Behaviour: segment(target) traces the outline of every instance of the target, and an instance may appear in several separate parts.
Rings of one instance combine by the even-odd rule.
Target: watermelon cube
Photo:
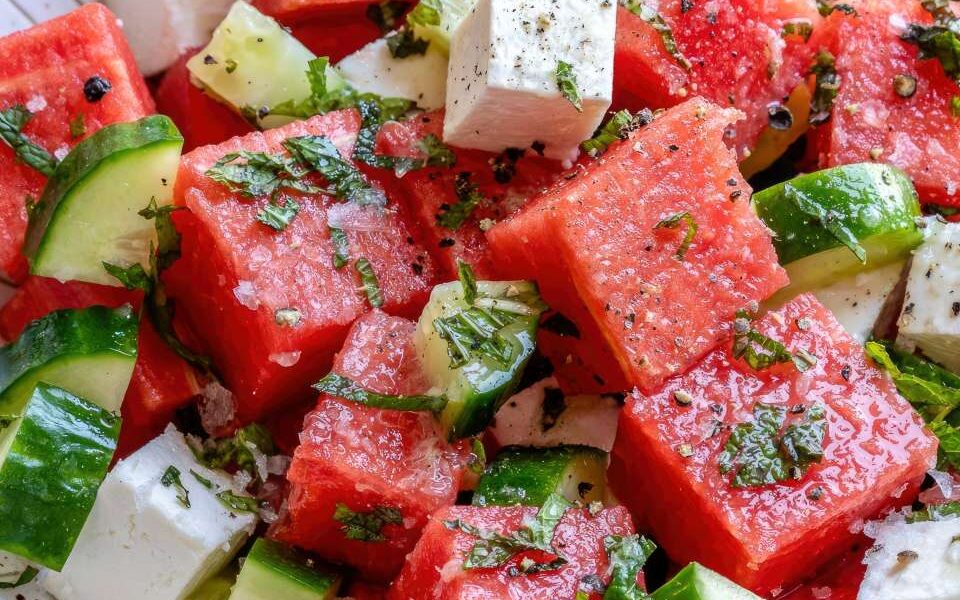
[[[22,104],[34,115],[23,130],[30,140],[60,158],[82,139],[108,124],[135,120],[154,112],[154,105],[115,16],[101,4],[90,4],[65,15],[24,31],[14,33],[0,39],[0,111]],[[45,176],[17,159],[9,145],[0,142],[0,275],[17,282],[27,275],[27,261],[21,254],[27,223],[26,201],[40,199],[46,180]],[[111,86],[105,94],[85,94],[84,87],[93,77],[99,77]]]
[[[527,574],[517,572],[520,563],[530,552],[518,554],[501,567],[464,569],[464,560],[478,538],[457,529],[451,529],[445,522],[457,520],[484,530],[510,535],[537,514],[537,507],[486,507],[454,506],[437,512],[432,517],[414,551],[409,554],[400,575],[394,582],[388,595],[389,600],[413,600],[504,599],[547,600],[574,599],[581,590],[591,598],[600,598],[603,589],[610,580],[610,564],[604,544],[606,536],[628,536],[635,533],[630,515],[624,507],[604,509],[593,515],[586,509],[578,508],[567,510],[554,531],[553,545],[567,562],[559,569]]]
[[[806,357],[804,372],[789,361],[759,371],[734,355],[731,341],[708,355],[692,371],[672,379],[657,394],[633,394],[621,415],[610,475],[614,492],[645,522],[671,559],[682,564],[696,560],[760,594],[788,589],[850,549],[857,539],[858,527],[887,509],[912,503],[926,471],[935,464],[937,443],[908,402],[898,395],[890,379],[866,358],[861,347],[812,295],[803,295],[748,327],[782,344],[791,352]],[[764,464],[736,452],[769,447],[766,456],[802,458]],[[757,432],[761,422],[776,410],[782,418],[769,417],[773,431]],[[804,430],[814,436],[801,439]]]
[[[623,7],[619,8],[615,58],[615,103],[632,107],[662,108],[675,105],[694,95],[701,95],[721,106],[738,108],[746,114],[746,119],[729,127],[726,140],[742,159],[747,157],[768,125],[789,128],[780,112],[771,112],[770,107],[783,103],[808,72],[812,51],[801,35],[783,33],[786,23],[815,25],[821,20],[814,3],[789,0],[713,0],[709,2],[664,2],[657,8],[683,58],[670,53],[658,28]],[[684,58],[690,64],[688,69],[681,63]]]
[[[428,168],[408,173],[398,179],[380,171],[384,184],[398,190],[398,195],[421,228],[427,244],[448,277],[456,277],[458,259],[470,263],[480,278],[494,278],[497,269],[489,253],[489,246],[483,234],[483,230],[520,209],[527,200],[559,179],[563,171],[561,163],[539,157],[531,149],[506,152],[500,155],[483,151],[455,148],[456,164],[453,168],[442,167]],[[403,122],[390,122],[383,127],[378,138],[377,153],[387,156],[421,158],[420,142],[432,134],[442,140],[444,112],[434,111]],[[455,227],[443,226],[437,219],[447,208],[458,204],[457,179],[469,176],[469,183],[475,186],[484,199],[463,223]]]
[[[284,139],[307,135],[325,136],[337,146],[341,155],[349,158],[359,127],[359,115],[353,110],[331,113],[262,133],[256,132],[218,145],[201,147],[183,157],[174,200],[189,209],[174,214],[182,239],[182,257],[165,273],[169,294],[176,300],[178,310],[212,356],[236,400],[238,421],[244,424],[264,416],[267,412],[309,397],[309,385],[325,375],[351,324],[371,308],[354,262],[365,257],[372,266],[384,299],[383,310],[410,316],[418,315],[435,281],[435,270],[427,252],[416,245],[403,216],[390,207],[384,210],[367,209],[320,194],[298,196],[300,212],[284,230],[277,231],[257,221],[257,214],[269,200],[247,198],[205,175],[208,169],[229,153],[241,151],[279,153]],[[344,231],[349,241],[350,264],[338,269],[334,267],[335,246],[328,228],[334,223]]]
[[[908,24],[930,24],[932,18],[919,3],[911,0],[865,0],[854,3],[858,14],[849,16],[840,11],[833,13],[810,42],[826,48],[835,58],[834,67],[840,78],[840,86],[829,120],[813,130],[814,150],[821,168],[874,160],[892,164],[906,171],[914,181],[922,201],[960,206],[960,156],[956,151],[960,144],[960,108],[951,108],[960,96],[956,82],[948,76],[938,59],[919,60],[919,48],[899,38]],[[897,76],[908,76],[906,87],[898,92],[894,84]]]
[[[733,313],[752,302],[763,300],[788,282],[784,271],[779,267],[769,232],[749,206],[750,189],[739,173],[734,154],[723,144],[723,130],[740,115],[737,110],[721,108],[697,98],[671,109],[568,180],[533,200],[520,212],[487,232],[498,267],[509,277],[537,280],[546,303],[576,324],[580,337],[574,347],[596,374],[618,370],[623,374],[604,377],[613,392],[625,389],[622,380],[647,392],[655,391],[666,378],[686,370],[729,334]]]
[[[431,414],[375,409],[322,394],[314,412],[308,415],[287,478],[291,485],[286,514],[270,533],[274,538],[314,552],[325,559],[350,565],[365,576],[380,582],[389,582],[400,570],[405,555],[412,550],[431,512],[454,503],[469,453],[464,442],[450,447],[436,432]],[[362,388],[385,394],[422,393],[426,386],[413,343],[414,322],[375,311],[356,322],[332,370],[357,382]],[[368,521],[367,531],[355,532],[357,523]]]
[[[196,374],[192,367],[170,349],[147,319],[142,319],[140,324],[137,361],[121,407],[122,423],[116,458],[124,458],[161,433],[173,418],[176,410],[184,406],[200,392]],[[61,283],[53,279],[31,276],[19,288],[7,304],[0,309],[0,338],[12,340],[32,321],[56,310],[101,305],[115,307],[128,303],[138,307],[142,294],[121,288],[78,282]]]
[[[376,0],[253,0],[254,6],[263,13],[271,16],[285,23],[342,11],[351,11],[362,15],[369,5],[376,4]]]
[[[235,136],[244,135],[252,131],[252,126],[228,107],[209,96],[191,82],[186,63],[196,52],[187,52],[164,75],[156,91],[157,108],[159,112],[168,116],[174,121],[184,138],[184,152],[189,151],[200,146],[220,143]]]
[[[376,0],[256,0],[252,3],[262,12],[275,18],[284,25],[290,28],[292,34],[317,56],[325,56],[336,62],[382,36],[379,26],[365,15],[368,8],[377,4]]]

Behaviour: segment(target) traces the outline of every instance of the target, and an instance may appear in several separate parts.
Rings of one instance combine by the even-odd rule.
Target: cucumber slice
[[[77,145],[60,164],[48,182],[28,229],[24,252],[30,261],[31,273],[64,281],[77,280],[119,287],[120,282],[105,270],[103,262],[123,267],[138,264],[149,268],[151,250],[157,243],[154,223],[139,214],[154,198],[159,207],[171,204],[183,139],[173,122],[165,116],[155,115],[135,122],[108,125]]]
[[[233,562],[224,569],[205,581],[196,589],[187,596],[185,600],[227,600],[230,598],[231,590],[237,580],[238,570]]]
[[[331,600],[336,597],[341,583],[341,575],[333,571],[319,567],[314,561],[294,549],[274,541],[261,538],[256,540],[249,554],[244,561],[239,577],[229,600],[272,600],[280,597],[286,600]]]
[[[530,506],[541,506],[551,494],[557,493],[571,502],[589,503],[595,501],[603,501],[606,489],[607,452],[585,446],[561,446],[552,448],[512,447],[503,448],[481,477],[474,494],[473,501],[474,506],[503,506],[519,504]]]
[[[415,35],[429,41],[431,45],[445,54],[449,54],[450,39],[453,33],[478,2],[476,0],[421,0],[407,16],[407,24],[412,28]]]
[[[754,194],[753,199],[757,214],[774,233],[774,243],[780,261],[790,275],[791,285],[778,294],[778,298],[789,299],[797,294],[832,283],[843,277],[904,259],[923,239],[916,222],[921,213],[916,191],[907,175],[890,165],[866,163],[842,166],[797,177]]]
[[[539,316],[545,309],[535,283],[526,281],[477,282],[477,300],[472,306],[465,301],[462,283],[454,282],[435,287],[418,323],[415,341],[423,366],[434,387],[444,392],[449,400],[440,417],[441,425],[450,440],[465,438],[483,431],[507,397],[514,391],[535,348]],[[450,327],[471,330],[457,332]]]
[[[759,597],[715,572],[695,562],[689,564],[672,579],[650,595],[653,600],[763,600]]]
[[[129,306],[112,309],[97,306],[86,309],[55,311],[30,324],[16,341],[0,349],[0,415],[17,415],[31,395],[36,384],[41,380],[68,390],[112,412],[118,412],[131,377],[137,355],[138,319]]]
[[[0,436],[0,548],[55,570],[62,568],[78,537],[96,498],[97,491],[105,476],[115,450],[120,428],[119,417],[66,391],[40,382],[29,398],[21,416],[9,424]]]
[[[209,44],[187,62],[187,66],[194,78],[206,92],[232,107],[255,125],[266,129],[281,126],[293,121],[294,117],[267,114],[271,108],[289,101],[297,103],[311,97],[311,85],[307,76],[309,62],[317,57],[272,18],[263,14],[246,2],[238,1],[215,31]],[[333,91],[345,85],[335,69],[327,67],[326,72],[327,91]]]

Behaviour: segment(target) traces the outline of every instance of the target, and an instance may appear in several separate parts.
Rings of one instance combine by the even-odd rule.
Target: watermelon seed
[[[84,95],[88,102],[94,103],[100,101],[112,88],[111,83],[107,80],[99,75],[95,75],[87,80],[84,84],[83,89]]]

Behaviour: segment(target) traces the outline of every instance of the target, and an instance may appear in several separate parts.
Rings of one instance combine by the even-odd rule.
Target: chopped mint
[[[355,268],[361,279],[361,284],[368,301],[372,307],[379,308],[383,306],[384,302],[384,297],[377,277],[372,265],[368,259],[361,257],[354,264]]]
[[[175,465],[170,465],[161,476],[161,484],[165,487],[174,487],[177,491],[177,500],[186,508],[190,508],[189,492],[182,483],[180,470]]]
[[[438,224],[447,229],[456,231],[469,219],[473,212],[485,199],[477,185],[471,182],[470,173],[462,172],[457,175],[455,182],[455,191],[458,201],[452,205],[442,205],[440,213],[436,215]]]
[[[342,503],[337,503],[333,517],[337,521],[341,523],[341,530],[347,539],[369,542],[382,542],[386,539],[383,533],[383,527],[389,524],[396,525],[402,524],[403,520],[401,511],[395,507],[378,506],[367,512],[354,511]]]
[[[582,112],[583,108],[580,93],[577,84],[577,77],[573,70],[573,66],[569,63],[562,61],[558,61],[555,72],[556,81],[559,89],[564,98],[570,102],[578,112]]]
[[[637,583],[638,575],[657,547],[653,542],[642,536],[634,534],[626,536],[608,536],[604,538],[604,545],[610,564],[611,578],[602,600],[642,600],[649,597]]]
[[[437,413],[441,412],[447,404],[446,396],[420,395],[407,396],[403,395],[389,395],[381,394],[364,389],[355,382],[336,373],[331,373],[312,386],[316,390],[340,398],[368,406],[385,409],[405,411],[427,411]]]
[[[52,175],[59,162],[54,156],[41,147],[30,141],[22,131],[34,115],[23,105],[15,105],[8,109],[0,111],[0,136],[7,145],[11,147],[19,160],[48,177]]]
[[[692,215],[687,211],[683,211],[672,215],[658,222],[653,229],[677,229],[682,223],[686,224],[686,232],[682,241],[675,255],[678,260],[683,261],[687,252],[689,249],[698,230],[698,225]]]
[[[424,55],[429,47],[429,41],[416,37],[412,30],[407,28],[404,28],[386,37],[386,43],[389,51],[394,58],[401,59],[416,55]]]
[[[655,3],[644,0],[619,0],[620,5],[647,23],[657,31],[666,50],[681,67],[688,71],[692,69],[692,64],[684,55],[677,44],[670,27],[659,13]]]

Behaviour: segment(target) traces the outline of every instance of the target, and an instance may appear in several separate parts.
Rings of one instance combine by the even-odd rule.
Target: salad
[[[0,39],[0,598],[22,600],[495,600],[960,600],[960,94],[960,1],[941,0],[104,0]]]

